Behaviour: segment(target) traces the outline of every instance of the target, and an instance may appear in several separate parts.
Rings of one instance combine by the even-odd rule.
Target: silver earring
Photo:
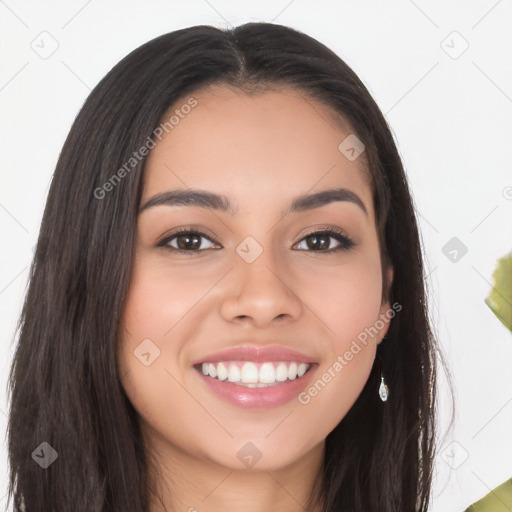
[[[382,363],[380,354],[379,352],[378,357],[379,368],[381,383],[380,381],[379,391],[378,389],[379,396],[382,402],[384,402],[388,400],[389,394],[389,389],[387,385],[385,384],[383,375],[382,374]],[[382,340],[383,342],[386,338],[386,337],[385,335]]]
[[[384,378],[381,373],[381,382],[379,388],[379,395],[382,402],[388,401],[387,400],[389,395],[389,391],[388,387],[384,382]]]

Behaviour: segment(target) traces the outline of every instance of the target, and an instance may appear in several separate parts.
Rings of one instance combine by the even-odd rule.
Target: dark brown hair
[[[348,122],[366,148],[367,169],[371,179],[382,260],[394,268],[393,283],[384,283],[383,294],[403,307],[392,321],[385,341],[378,346],[378,358],[392,395],[384,404],[378,399],[379,369],[376,363],[360,396],[347,415],[327,437],[325,458],[318,499],[326,512],[426,511],[429,501],[434,451],[435,359],[436,346],[427,311],[421,249],[413,205],[400,157],[383,115],[362,82],[340,57],[316,40],[292,28],[266,23],[250,23],[228,30],[205,26],[191,27],[160,36],[131,52],[104,77],[86,100],[67,137],[51,183],[31,271],[29,285],[17,331],[19,338],[9,377],[11,399],[8,432],[10,467],[9,499],[19,508],[23,495],[26,511],[140,512],[148,510],[148,460],[141,439],[137,413],[122,389],[115,356],[121,316],[132,269],[137,214],[143,180],[144,158],[102,199],[94,193],[150,138],[165,112],[180,99],[212,84],[225,84],[248,93],[260,87],[292,87],[306,97],[321,101]],[[44,470],[32,458],[32,453],[45,441],[59,453],[57,461]]]

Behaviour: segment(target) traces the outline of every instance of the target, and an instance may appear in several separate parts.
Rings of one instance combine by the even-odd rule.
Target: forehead
[[[163,117],[162,123],[174,116],[172,127],[150,152],[145,168],[143,199],[163,191],[178,188],[202,188],[240,198],[249,207],[261,206],[262,198],[277,200],[333,187],[343,187],[354,191],[362,198],[371,213],[371,192],[368,180],[364,153],[355,159],[350,159],[340,149],[346,140],[354,135],[348,123],[329,107],[292,88],[285,88],[248,94],[222,85],[214,85],[198,91],[176,102]],[[181,106],[196,103],[194,107],[181,110]]]

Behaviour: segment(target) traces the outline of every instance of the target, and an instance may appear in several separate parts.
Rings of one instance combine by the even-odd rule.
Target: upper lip
[[[313,358],[301,353],[286,347],[277,345],[269,346],[244,345],[230,348],[222,351],[216,352],[193,362],[193,365],[207,362],[234,361],[269,362],[276,361],[289,361],[303,363],[314,363]]]

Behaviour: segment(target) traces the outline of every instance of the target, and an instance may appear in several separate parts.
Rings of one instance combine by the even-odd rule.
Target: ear
[[[391,320],[396,314],[396,313],[402,309],[401,305],[397,305],[396,309],[391,307],[389,301],[388,297],[383,298],[379,312],[379,318],[376,322],[379,331],[376,339],[377,345],[381,343],[388,331]],[[393,268],[389,267],[387,273],[388,290],[390,290],[393,279],[394,273]]]

